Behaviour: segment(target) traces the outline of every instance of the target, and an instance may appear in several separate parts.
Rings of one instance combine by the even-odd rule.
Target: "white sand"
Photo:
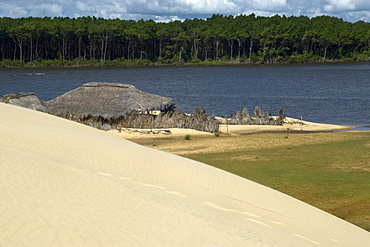
[[[303,121],[296,119],[290,118],[286,118],[286,122],[282,125],[229,125],[223,124],[219,126],[219,132],[224,134],[235,135],[264,132],[285,131],[304,131],[308,132],[317,131],[327,131],[338,130],[351,129],[351,126],[347,126],[330,124],[326,124]],[[213,135],[215,134],[189,129],[171,128],[166,130],[170,131],[169,133],[162,129],[137,129],[123,128],[120,132],[115,129],[107,131],[112,134],[126,139],[130,139],[150,137],[177,136],[181,135],[184,136],[188,134],[191,135]]]
[[[370,233],[320,210],[276,191],[209,166],[170,154],[143,147],[101,131],[35,111],[0,103],[0,246],[206,246],[370,246]]]
[[[290,118],[286,118],[286,122],[282,125],[223,125],[220,126],[220,131],[224,133],[228,133],[232,135],[235,134],[255,133],[259,132],[276,131],[304,131],[308,132],[321,131],[326,131],[339,130],[350,129],[353,127],[349,126],[317,123]]]

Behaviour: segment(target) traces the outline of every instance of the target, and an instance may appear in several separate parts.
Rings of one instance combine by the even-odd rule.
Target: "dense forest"
[[[171,64],[195,63],[199,64],[236,63],[288,63],[338,61],[370,61],[370,23],[360,21],[355,23],[347,22],[335,17],[323,16],[311,18],[305,16],[295,17],[276,16],[270,17],[258,17],[253,14],[249,15],[230,16],[214,15],[207,19],[188,19],[184,21],[174,21],[167,23],[157,23],[151,20],[135,20],[106,19],[91,17],[70,18],[66,17],[46,18],[29,17],[25,18],[0,18],[0,66],[56,66],[125,65]]]

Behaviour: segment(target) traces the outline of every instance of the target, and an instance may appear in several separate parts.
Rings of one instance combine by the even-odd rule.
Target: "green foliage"
[[[320,60],[320,56],[314,55],[313,53],[309,53],[305,51],[303,54],[294,54],[290,57],[288,58],[290,63],[312,63]]]
[[[156,23],[151,20],[146,21],[142,20],[137,21],[89,17],[69,18],[65,17],[45,18],[30,17],[15,19],[6,17],[0,18],[0,67],[39,66],[52,67],[61,66],[145,66],[155,64],[168,64],[181,65],[185,63],[205,65],[214,65],[248,63],[289,63],[320,62],[328,60],[357,61],[370,61],[370,24],[362,21],[350,23],[336,17],[320,16],[311,19],[305,16],[295,17],[283,17],[276,15],[272,17],[258,17],[251,15],[230,16],[214,15],[206,20],[196,19],[188,19],[184,21],[175,21],[167,23]]]
[[[214,133],[215,137],[220,137],[220,133],[219,132],[215,132],[217,133]]]
[[[198,64],[202,62],[201,60],[197,58],[192,58],[194,59],[191,59],[190,63],[194,64]]]
[[[354,61],[368,61],[366,62],[370,61],[370,49],[368,50],[367,50],[359,54],[358,53],[354,53],[352,57]]]
[[[2,59],[4,60],[0,61],[0,67],[19,67],[23,65],[23,62],[19,60],[14,60],[6,59]]]
[[[184,139],[186,140],[190,140],[191,139],[191,135],[187,134],[188,135],[185,135]]]

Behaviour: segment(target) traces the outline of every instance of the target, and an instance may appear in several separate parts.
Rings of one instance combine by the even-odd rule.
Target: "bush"
[[[1,61],[0,62],[0,67],[21,67],[23,64],[23,62],[19,60],[15,60],[5,59]]]
[[[305,52],[302,54],[295,54],[291,56],[286,58],[287,61],[291,63],[307,63],[314,62],[320,59],[322,57],[313,54],[311,53]]]
[[[146,59],[136,59],[131,61],[134,63],[131,65],[140,66],[147,66],[151,64],[150,60]]]
[[[184,139],[186,140],[190,140],[191,138],[192,137],[188,134],[186,135],[185,135]]]
[[[357,53],[352,55],[353,60],[356,61],[370,61],[370,50],[366,50],[368,51],[364,51],[363,53],[358,53],[360,54]]]
[[[190,62],[190,63],[194,64],[198,64],[202,62],[200,59],[196,58],[192,58]]]

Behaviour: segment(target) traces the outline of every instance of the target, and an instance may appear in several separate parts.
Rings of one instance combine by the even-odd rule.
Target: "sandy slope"
[[[38,112],[0,103],[0,246],[271,246],[367,246],[370,242],[370,233],[304,203],[268,188],[217,169],[170,154],[143,147],[104,132]]]

